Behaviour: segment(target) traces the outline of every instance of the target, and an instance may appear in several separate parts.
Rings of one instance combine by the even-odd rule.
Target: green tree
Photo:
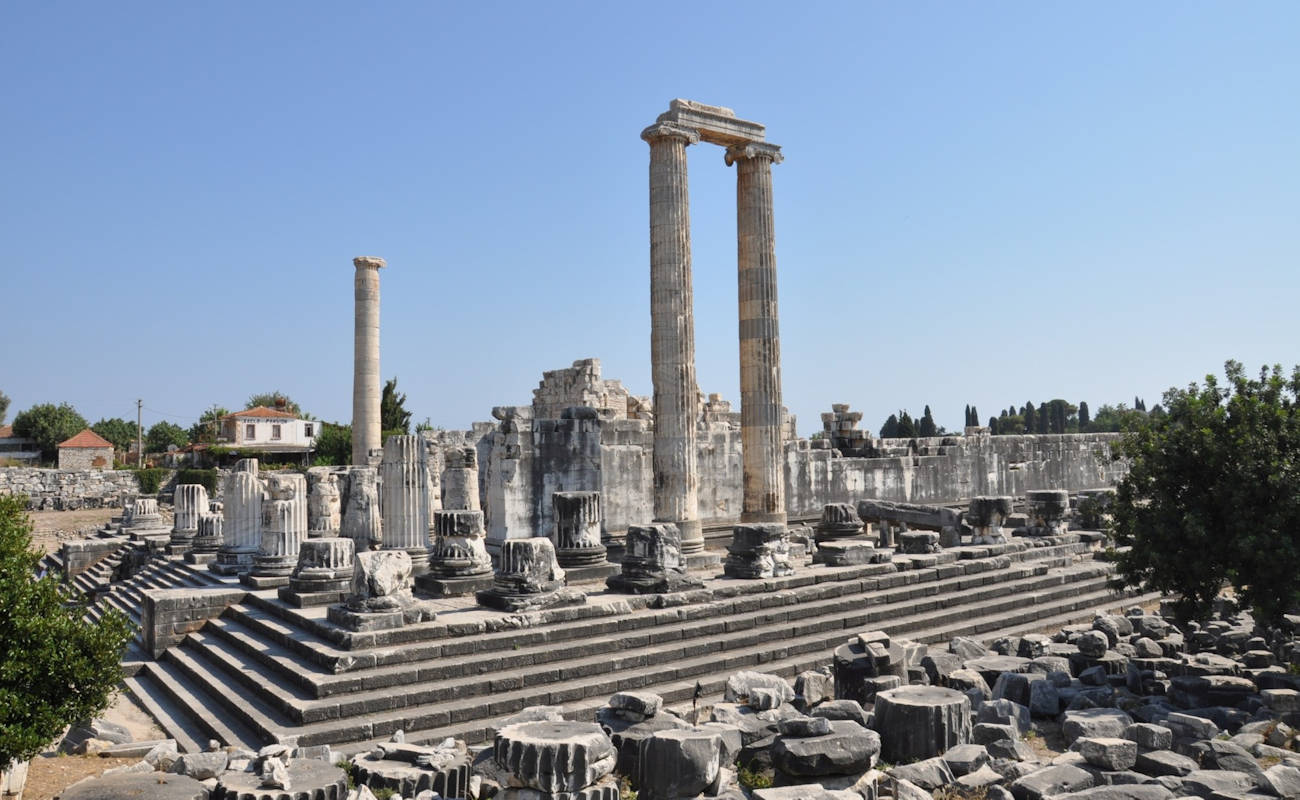
[[[314,441],[314,466],[341,466],[350,464],[352,457],[352,433],[350,425],[341,425],[337,423],[322,423],[320,430]]]
[[[884,423],[880,430],[880,434],[881,438],[897,438],[899,435],[899,420],[896,414],[891,414]]]
[[[32,548],[30,521],[25,512],[25,496],[0,496],[0,711],[0,764],[29,759],[49,745],[70,724],[93,717],[107,708],[115,686],[122,678],[120,663],[123,650],[133,634],[132,625],[123,613],[110,608],[98,622],[85,621],[83,605],[65,602],[57,573],[38,578],[35,573],[41,554]]]
[[[917,427],[914,421],[906,410],[902,410],[898,419],[898,438],[913,438],[917,436]]]
[[[1078,407],[1078,427],[1080,432],[1084,432],[1088,430],[1091,420],[1091,418],[1088,405],[1086,401],[1081,401]]]
[[[1050,432],[1050,413],[1046,403],[1040,403],[1035,416],[1036,426],[1036,432],[1040,434],[1046,434]]]
[[[220,433],[221,419],[230,414],[229,410],[214,403],[201,414],[197,422],[189,428],[187,435],[190,442],[211,444],[216,442]]]
[[[380,411],[381,415],[381,428],[387,433],[395,433],[408,434],[410,429],[410,421],[412,414],[403,407],[407,396],[397,391],[397,380],[395,376],[393,379],[386,381],[382,391]]]
[[[1037,426],[1037,415],[1034,406],[1032,402],[1026,404],[1022,411],[1023,423],[1023,433],[1030,434],[1036,432]]]
[[[248,398],[245,408],[249,409],[260,406],[284,411],[306,419],[312,418],[303,412],[300,406],[286,395],[277,390],[268,393],[254,394]]]
[[[0,425],[4,424],[4,423],[10,403],[10,398],[2,391],[0,391]]]
[[[1178,595],[1178,612],[1185,617],[1203,617],[1224,585],[1230,584],[1244,603],[1254,608],[1261,621],[1274,622],[1300,604],[1300,491],[1300,366],[1286,378],[1280,366],[1261,369],[1258,378],[1249,378],[1240,363],[1226,362],[1224,386],[1209,374],[1203,383],[1165,392],[1162,416],[1150,418],[1123,437],[1120,452],[1130,460],[1130,471],[1120,483],[1113,510],[1116,542],[1123,547],[1116,566],[1124,583]]]
[[[971,420],[970,424],[973,426],[980,426],[980,419],[978,410],[977,406],[973,405],[971,407]]]
[[[917,435],[921,437],[934,437],[937,433],[937,428],[932,415],[930,407],[926,404],[922,418],[917,422]]]
[[[178,425],[164,421],[160,421],[149,428],[145,436],[145,447],[147,452],[154,453],[166,452],[171,444],[179,448],[185,446],[189,441],[186,431]]]
[[[965,407],[965,425],[969,427],[972,423],[971,407],[968,403]]]
[[[69,404],[63,403],[57,406],[48,403],[36,405],[18,414],[14,419],[13,426],[15,436],[31,438],[35,440],[44,460],[48,462],[53,461],[57,458],[57,445],[88,427],[86,420]]]
[[[124,451],[128,450],[135,441],[137,436],[137,427],[135,423],[128,422],[120,418],[113,418],[109,419],[102,419],[90,426],[92,431],[112,443],[115,449]]]

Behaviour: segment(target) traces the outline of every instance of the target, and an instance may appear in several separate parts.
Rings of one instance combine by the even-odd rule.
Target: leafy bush
[[[166,475],[166,470],[159,468],[146,468],[133,470],[140,488],[142,494],[148,495],[157,494]]]
[[[41,452],[42,459],[48,462],[56,461],[58,453],[57,445],[86,429],[88,425],[85,419],[69,404],[63,403],[57,406],[50,404],[38,404],[20,413],[14,418],[13,431],[15,436],[33,438]]]
[[[177,474],[177,484],[198,484],[204,486],[210,496],[215,495],[217,484],[217,471],[213,469],[192,469],[188,468],[179,470]]]
[[[30,759],[50,744],[67,725],[96,716],[108,707],[115,686],[122,678],[120,660],[124,647],[134,634],[132,623],[120,611],[109,609],[98,622],[87,622],[82,605],[66,603],[60,587],[61,577],[57,572],[38,579],[34,575],[42,554],[32,548],[30,519],[25,512],[26,496],[0,496],[0,764]]]

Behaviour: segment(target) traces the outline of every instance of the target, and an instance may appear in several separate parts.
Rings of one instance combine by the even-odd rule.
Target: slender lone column
[[[690,554],[703,550],[704,542],[699,517],[697,457],[697,430],[699,403],[695,366],[693,298],[686,147],[700,139],[696,131],[660,122],[642,131],[642,138],[650,144],[651,332],[654,426],[653,459],[654,492],[653,519],[676,524],[681,532],[681,552]]]
[[[426,466],[422,437],[415,435],[395,435],[389,437],[384,447],[381,467],[382,485],[383,550],[404,550],[410,555],[414,574],[420,574],[428,570],[429,533]]]
[[[352,464],[363,466],[369,464],[370,452],[382,447],[380,409],[381,391],[379,367],[379,314],[380,310],[379,269],[387,265],[383,258],[359,257],[352,260],[355,267],[354,346],[354,378],[352,427],[353,445]]]
[[[741,412],[743,463],[743,522],[770,522],[784,524],[787,520],[784,492],[781,377],[771,165],[782,160],[779,146],[763,143],[753,143],[727,148],[726,162],[737,166],[738,273]]]

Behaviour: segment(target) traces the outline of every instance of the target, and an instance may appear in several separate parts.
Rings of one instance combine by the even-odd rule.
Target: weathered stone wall
[[[1111,486],[1126,472],[1125,463],[1111,460],[1110,445],[1117,437],[1113,434],[994,436],[983,435],[911,440],[874,440],[874,450],[885,455],[870,458],[842,457],[839,452],[806,440],[788,442],[784,451],[787,509],[791,516],[817,516],[825,504],[870,498],[923,503],[956,503],[981,494],[1022,496],[1029,489],[1064,488],[1073,491]],[[652,434],[643,420],[609,419],[587,412],[582,419],[553,420],[533,419],[526,408],[496,409],[502,422],[493,434],[482,474],[490,542],[549,533],[553,491],[600,490],[606,535],[619,536],[629,525],[650,522],[653,507]],[[716,524],[739,520],[743,502],[741,433],[727,424],[708,424],[699,431],[698,452],[700,520]]]
[[[58,469],[63,470],[105,470],[113,468],[113,447],[100,448],[82,447],[65,447],[58,450]]]
[[[29,497],[28,510],[74,510],[83,508],[120,507],[124,499],[140,494],[138,481],[132,472],[125,470],[65,470],[18,467],[0,468],[0,494],[23,494]]]

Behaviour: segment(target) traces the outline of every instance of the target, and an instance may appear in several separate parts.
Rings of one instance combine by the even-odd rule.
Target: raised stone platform
[[[435,620],[353,631],[330,620],[327,606],[294,607],[269,590],[253,591],[154,661],[141,659],[128,687],[183,749],[202,748],[210,738],[251,747],[292,736],[303,746],[325,744],[357,750],[402,728],[410,742],[435,742],[452,735],[474,742],[489,738],[496,721],[530,705],[561,705],[573,718],[588,719],[614,692],[644,690],[661,694],[668,703],[689,703],[698,681],[707,701],[737,669],[754,668],[788,676],[830,664],[834,651],[851,632],[878,629],[924,642],[945,641],[957,635],[982,637],[1090,618],[1094,610],[1135,602],[1107,588],[1111,565],[1094,560],[1095,549],[1079,535],[1015,539],[1005,544],[953,548],[922,556],[892,555],[894,561],[841,567],[812,564],[802,555],[793,576],[748,581],[720,577],[720,570],[690,573],[705,586],[670,594],[628,595],[589,586],[586,604],[507,613],[478,606],[469,596],[426,599],[438,614]],[[194,572],[180,561],[166,561],[167,570]]]

